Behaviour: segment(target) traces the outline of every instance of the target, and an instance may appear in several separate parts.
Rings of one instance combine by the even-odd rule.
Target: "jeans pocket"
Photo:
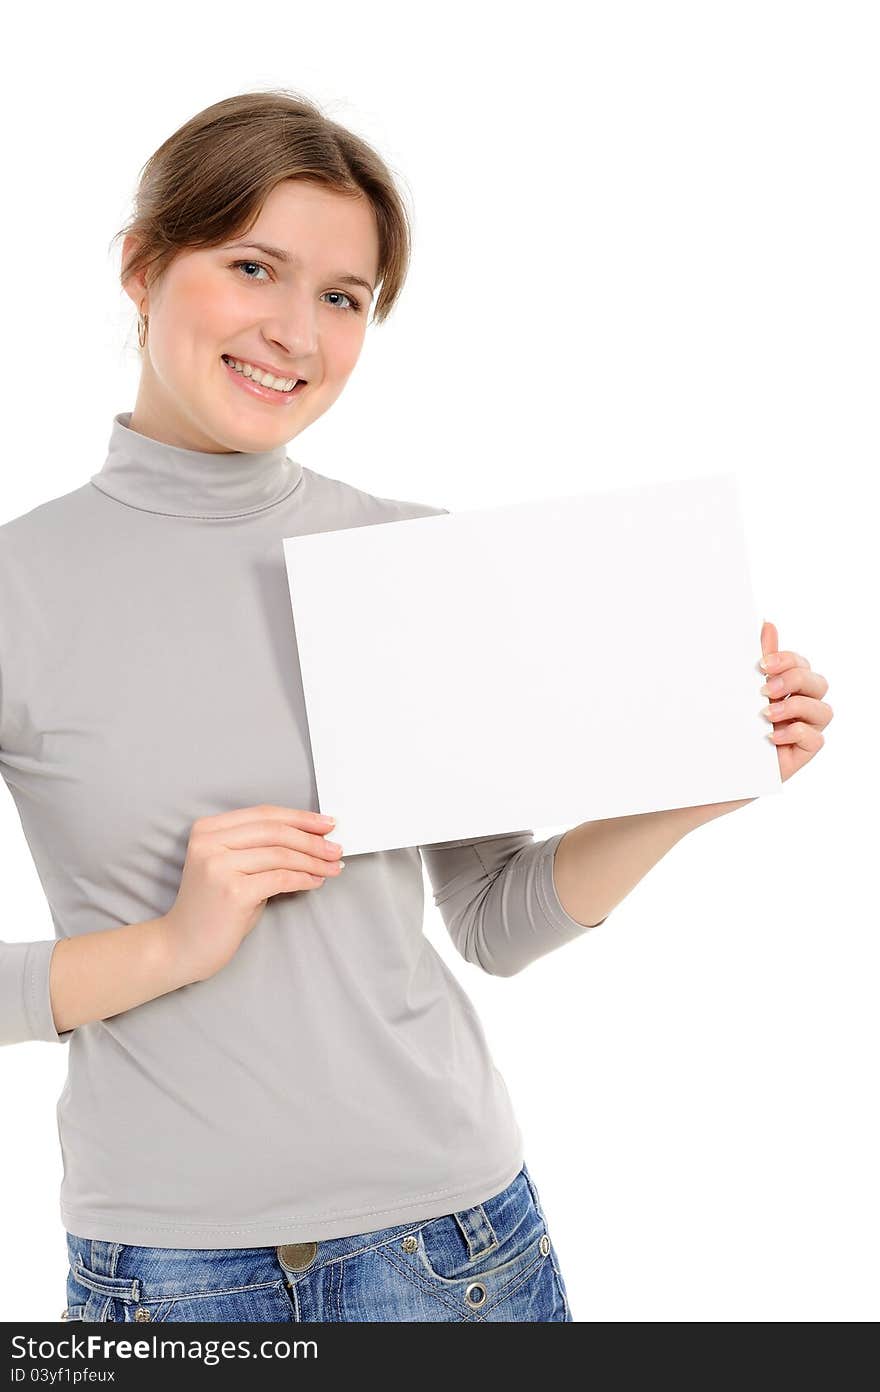
[[[522,1169],[505,1190],[480,1204],[430,1220],[421,1226],[417,1237],[418,1247],[416,1252],[422,1268],[437,1281],[458,1281],[478,1276],[497,1280],[517,1275],[524,1267],[541,1260],[545,1223],[542,1215],[537,1209]]]
[[[291,1322],[295,1318],[293,1305],[287,1293],[285,1280],[281,1278],[269,1283],[208,1291],[180,1289],[171,1297],[151,1298],[148,1291],[143,1296],[134,1317],[155,1322]]]
[[[526,1174],[523,1169],[503,1192],[477,1205],[426,1222],[396,1256],[409,1262],[408,1275],[472,1318],[521,1318],[516,1314],[499,1314],[503,1310],[528,1309],[530,1302],[545,1309],[548,1303],[544,1288],[550,1289],[553,1272],[547,1261],[552,1248],[543,1215],[536,1204]]]
[[[480,1204],[426,1221],[408,1235],[378,1247],[376,1254],[385,1268],[392,1267],[397,1271],[401,1305],[407,1306],[406,1318],[485,1321],[563,1321],[568,1316],[544,1216],[524,1166],[505,1190]]]
[[[272,1248],[236,1249],[179,1249],[118,1244],[68,1235],[69,1271],[67,1291],[68,1317],[90,1322],[291,1322],[295,1311]]]

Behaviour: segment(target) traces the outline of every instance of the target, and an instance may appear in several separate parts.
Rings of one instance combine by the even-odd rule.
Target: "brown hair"
[[[367,198],[373,209],[378,229],[380,290],[373,307],[373,322],[383,322],[400,294],[408,268],[412,244],[409,218],[390,169],[369,144],[323,114],[314,102],[285,88],[237,94],[209,106],[186,122],[160,145],[141,169],[133,218],[111,239],[111,244],[130,233],[137,235],[138,247],[119,271],[123,287],[130,276],[144,272],[148,287],[160,278],[180,250],[215,246],[244,235],[255,224],[264,200],[282,179],[298,179],[316,183],[346,196]]]

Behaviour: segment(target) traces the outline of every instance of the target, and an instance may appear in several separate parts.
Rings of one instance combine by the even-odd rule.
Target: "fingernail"
[[[321,814],[322,819],[329,825],[335,825],[336,818],[327,814]]]
[[[771,654],[762,658],[759,665],[765,670],[770,670],[776,666],[779,660],[778,654]]]

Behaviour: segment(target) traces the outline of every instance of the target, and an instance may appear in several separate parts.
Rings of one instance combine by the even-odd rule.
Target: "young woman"
[[[69,1072],[57,1108],[64,1167],[60,1207],[69,1256],[66,1318],[90,1321],[571,1321],[567,1293],[510,1100],[468,996],[423,935],[423,859],[444,921],[465,960],[505,977],[595,926],[685,832],[743,802],[589,824],[537,843],[530,831],[359,855],[346,868],[329,819],[319,814],[281,541],[291,535],[413,518],[445,509],[377,496],[308,469],[288,456],[285,445],[333,405],[359,358],[369,318],[384,320],[403,287],[410,245],[405,212],[387,167],[370,147],[295,94],[259,91],[216,103],[172,134],[146,164],[123,248],[121,284],[138,308],[142,368],[134,411],[114,416],[106,461],[87,483],[0,527],[0,762],[54,915],[54,939],[1,945],[2,1041],[69,1042]],[[788,709],[775,710],[784,778],[822,746],[827,683],[794,653],[779,655]],[[765,624],[764,652],[775,650],[775,629]]]

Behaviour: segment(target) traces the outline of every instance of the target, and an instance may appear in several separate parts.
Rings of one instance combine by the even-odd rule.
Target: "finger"
[[[337,859],[341,854],[341,847],[324,836],[299,829],[278,818],[262,820],[248,820],[233,826],[203,833],[208,843],[215,842],[228,848],[237,850],[258,847],[275,847],[301,851],[329,860]]]
[[[763,654],[773,653],[778,650],[779,643],[778,632],[775,625],[769,621],[764,620],[761,631],[761,646]]]
[[[768,696],[773,700],[778,700],[795,693],[800,693],[813,698],[823,698],[828,689],[828,683],[820,673],[798,666],[768,677],[760,690],[761,694]]]
[[[288,869],[324,877],[338,875],[343,867],[342,862],[337,861],[331,864],[320,858],[312,856],[300,851],[283,847],[262,846],[251,849],[231,851],[228,860],[229,866],[243,873],[253,874],[281,868]]]
[[[262,804],[249,807],[233,809],[227,812],[212,815],[199,819],[204,828],[212,830],[238,826],[256,818],[262,821],[269,819],[279,821],[306,830],[321,833],[330,829],[330,822],[326,820],[323,814],[306,809],[289,808],[270,804]]]
[[[781,701],[772,702],[761,708],[762,713],[770,722],[787,721],[797,717],[823,730],[828,725],[833,717],[833,708],[823,701],[800,695],[793,695]]]
[[[759,664],[762,670],[771,673],[777,673],[794,666],[800,666],[810,669],[810,662],[802,655],[789,651],[784,651],[777,653],[765,653]]]
[[[824,743],[824,737],[819,730],[803,721],[792,721],[789,725],[773,729],[769,734],[770,739],[776,744],[789,744],[796,745],[811,753],[815,753]]]

